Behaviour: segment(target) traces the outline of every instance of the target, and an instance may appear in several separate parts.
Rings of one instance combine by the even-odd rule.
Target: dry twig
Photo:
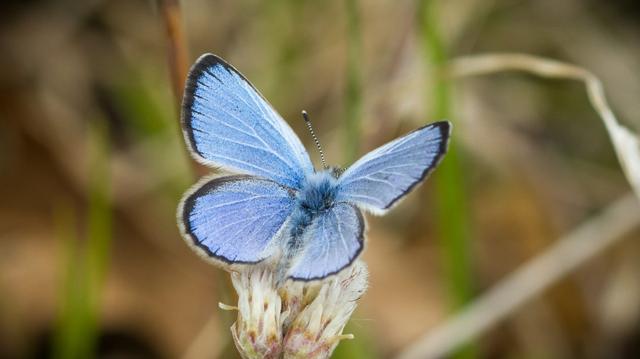
[[[488,74],[513,70],[525,71],[543,77],[578,80],[584,82],[590,102],[603,121],[607,130],[623,170],[635,193],[640,197],[640,142],[637,136],[627,128],[620,124],[607,102],[601,81],[591,72],[581,67],[552,60],[524,54],[485,54],[458,58],[453,61],[449,69],[450,73],[456,77],[465,77]]]
[[[188,69],[188,54],[185,36],[182,25],[180,8],[178,0],[160,0],[159,3],[167,35],[168,43],[167,53],[171,75],[172,87],[176,101],[177,107],[179,110],[182,99],[183,91]]]
[[[635,193],[626,195],[609,206],[598,216],[590,219],[559,240],[545,252],[523,265],[475,301],[460,314],[423,336],[399,355],[399,359],[422,358],[436,358],[444,356],[471,339],[480,335],[514,312],[522,305],[540,294],[547,288],[570,273],[590,259],[600,254],[640,224],[638,197],[640,197],[640,142],[635,134],[619,123],[606,101],[602,84],[598,78],[586,69],[552,60],[521,54],[490,54],[457,58],[450,66],[449,71],[453,76],[462,77],[514,70],[526,71],[544,77],[572,79],[584,81],[591,104],[603,120],[625,175]]]
[[[528,301],[536,297],[553,284],[573,271],[590,259],[598,255],[640,224],[640,206],[634,195],[630,193],[609,206],[599,215],[580,225],[567,235],[559,240],[544,253],[527,262],[485,294],[481,296],[459,314],[439,327],[430,331],[399,355],[398,359],[429,358],[440,358],[451,352],[464,343],[488,330],[507,317]]]

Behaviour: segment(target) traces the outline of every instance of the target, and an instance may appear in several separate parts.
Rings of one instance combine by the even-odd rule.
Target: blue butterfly
[[[264,263],[276,266],[278,282],[288,279],[304,281],[319,280],[337,273],[350,265],[363,250],[365,225],[361,209],[380,216],[385,213],[433,170],[446,152],[451,128],[450,122],[436,122],[420,128],[367,154],[343,172],[335,168],[315,169],[302,143],[287,124],[243,75],[217,56],[207,53],[199,58],[190,71],[184,94],[181,118],[185,140],[194,158],[202,164],[238,174],[204,178],[185,194],[178,208],[178,221],[183,236],[189,245],[204,257],[227,269],[240,265]]]

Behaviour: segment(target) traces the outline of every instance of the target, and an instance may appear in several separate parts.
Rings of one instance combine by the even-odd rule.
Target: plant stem
[[[96,121],[92,128],[92,152],[90,174],[88,238],[86,251],[87,289],[87,308],[88,314],[87,335],[93,336],[94,342],[88,344],[95,346],[98,333],[98,314],[100,305],[101,291],[108,265],[111,242],[111,229],[112,219],[110,193],[109,148],[109,142],[107,124],[103,121]]]
[[[469,224],[467,210],[467,202],[460,155],[455,135],[452,135],[448,152],[434,176],[436,191],[436,208],[443,263],[447,279],[449,300],[452,310],[457,311],[468,303],[472,296],[472,286],[471,265],[469,255]],[[452,119],[451,98],[452,89],[449,80],[445,77],[444,68],[447,63],[447,53],[446,48],[438,29],[438,17],[436,11],[436,0],[422,0],[420,4],[420,25],[425,57],[430,69],[427,81],[431,84],[433,95],[431,102],[433,106],[432,118],[437,120],[446,119]],[[472,346],[468,346],[457,355],[466,358],[475,356]]]
[[[348,53],[347,64],[347,73],[345,113],[345,143],[346,163],[350,164],[357,158],[360,145],[360,121],[362,113],[362,99],[361,56],[362,51],[360,19],[357,0],[345,0],[347,20]]]
[[[167,39],[167,53],[171,77],[172,87],[176,101],[177,109],[181,109],[182,97],[188,70],[188,52],[182,22],[182,16],[178,0],[159,0],[159,3],[166,31]]]
[[[53,343],[52,355],[53,359],[62,359],[79,357],[78,347],[82,341],[81,328],[81,318],[83,313],[79,301],[82,292],[80,276],[84,271],[78,270],[78,260],[79,253],[75,214],[68,203],[64,201],[57,206],[55,213],[56,234],[62,247],[61,254],[62,261],[59,266],[62,270],[60,284],[56,330]]]
[[[102,287],[108,263],[111,238],[111,228],[112,218],[111,213],[109,163],[109,145],[106,124],[100,120],[90,127],[89,172],[88,230],[85,252],[81,251],[80,244],[77,239],[73,213],[70,209],[61,205],[58,221],[59,235],[62,239],[64,247],[65,269],[58,326],[54,344],[53,357],[61,359],[76,359],[94,357],[98,335],[98,316]]]

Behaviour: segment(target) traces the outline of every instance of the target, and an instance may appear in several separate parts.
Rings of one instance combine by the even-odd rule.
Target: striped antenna
[[[308,114],[305,110],[302,110],[302,115],[309,131],[311,135],[320,154],[322,164],[324,169],[327,169],[328,167],[326,164],[323,151],[321,147],[318,139],[315,134],[310,120]]]

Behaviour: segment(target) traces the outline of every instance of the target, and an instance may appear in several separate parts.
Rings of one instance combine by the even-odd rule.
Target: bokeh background
[[[418,338],[444,322],[521,265],[543,252],[561,237],[630,191],[603,125],[591,107],[581,83],[540,78],[513,72],[459,80],[442,76],[442,66],[456,56],[492,52],[520,52],[548,57],[584,66],[603,79],[610,102],[622,121],[632,128],[640,128],[640,3],[633,0],[462,0],[450,1],[330,0],[224,1],[184,0],[176,8],[173,1],[133,0],[90,1],[8,0],[0,2],[0,358],[233,358],[235,354],[228,329],[234,317],[218,309],[217,302],[234,303],[227,274],[201,261],[182,241],[176,226],[175,211],[180,195],[207,170],[196,166],[188,157],[180,132],[174,78],[180,79],[180,55],[189,66],[201,53],[216,52],[245,74],[294,128],[318,164],[318,154],[299,114],[308,110],[329,163],[346,167],[354,158],[420,125],[447,117],[454,123],[452,150],[433,176],[386,217],[369,217],[368,247],[363,256],[370,269],[370,287],[347,328],[357,339],[340,344],[335,358],[388,358],[396,355]],[[452,356],[472,358],[640,358],[640,246],[637,228],[526,304]],[[168,22],[183,33],[167,31]]]

